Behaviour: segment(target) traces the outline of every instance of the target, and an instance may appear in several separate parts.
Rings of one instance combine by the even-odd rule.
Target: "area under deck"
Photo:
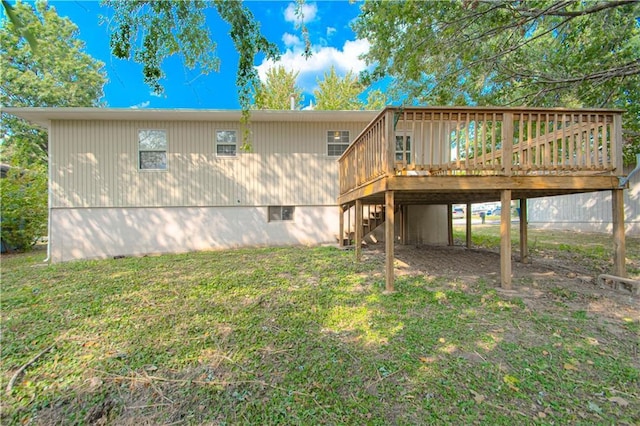
[[[503,287],[511,287],[510,205],[512,200],[520,200],[522,215],[520,233],[522,261],[527,261],[526,199],[598,191],[612,191],[614,258],[614,275],[626,276],[624,261],[624,210],[620,178],[622,174],[621,110],[588,110],[462,107],[458,108],[387,108],[361,133],[340,158],[340,193],[338,201],[342,213],[355,208],[355,235],[356,257],[361,255],[363,205],[385,206],[385,235],[387,259],[387,290],[393,290],[393,272],[394,220],[402,206],[467,204],[497,201],[502,203],[501,230],[501,279]],[[467,214],[467,241],[471,230],[470,214]],[[344,223],[340,222],[340,235],[344,235]],[[452,219],[449,212],[449,228]]]

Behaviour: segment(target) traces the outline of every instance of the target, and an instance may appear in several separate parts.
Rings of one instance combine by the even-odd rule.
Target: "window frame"
[[[406,154],[406,164],[411,164],[411,160],[414,159],[414,145],[413,134],[409,131],[400,130],[395,132],[395,137],[394,158],[394,162],[397,164],[404,163],[405,158],[403,154],[407,153]],[[402,138],[403,147],[406,147],[408,139],[409,148],[405,150],[398,150],[397,145],[398,137]],[[398,155],[404,158],[398,159]]]
[[[351,144],[350,131],[348,130],[326,130],[326,156],[334,158],[339,158],[348,148]],[[340,146],[342,145],[346,145],[344,149],[338,155],[330,153],[330,146]],[[336,133],[341,133],[341,138],[346,133],[347,142],[346,143],[342,141],[338,142],[335,141]]]
[[[269,223],[274,222],[295,222],[295,205],[271,205],[267,207],[267,220]],[[290,218],[284,219],[284,213],[285,209],[290,209]],[[273,213],[278,213],[278,218],[272,218]],[[278,212],[274,211],[276,209],[280,210]]]
[[[138,153],[137,158],[137,167],[138,171],[147,172],[163,172],[168,170],[169,163],[168,148],[169,143],[168,138],[168,131],[164,128],[139,128],[137,134],[137,149]],[[142,140],[141,135],[142,132],[162,132],[164,135],[164,149],[141,149],[141,144]],[[142,167],[142,153],[164,153],[164,168],[150,168]]]
[[[216,129],[214,132],[215,154],[216,158],[227,159],[232,159],[238,157],[238,129]],[[218,134],[223,132],[234,133],[235,135],[235,142],[231,143],[227,141],[218,141]],[[230,146],[232,145],[234,146],[234,150],[233,154],[220,154],[218,150],[218,146]]]

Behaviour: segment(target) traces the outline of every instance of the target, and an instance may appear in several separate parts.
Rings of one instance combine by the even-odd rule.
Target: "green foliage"
[[[0,67],[3,77],[0,81],[0,104],[10,107],[85,106],[96,106],[103,95],[103,86],[106,80],[102,62],[95,60],[83,52],[84,43],[78,39],[78,29],[69,19],[58,16],[54,8],[48,7],[45,2],[39,2],[34,5],[16,3],[13,8],[13,12],[23,27],[17,29],[12,21],[7,21],[0,29]],[[2,161],[24,166],[35,163],[46,164],[47,154],[47,137],[46,133],[13,116],[2,114]],[[26,31],[38,40],[38,48],[35,52],[22,36]],[[22,157],[20,162],[11,159],[16,155]]]
[[[239,100],[246,118],[256,85],[259,81],[254,64],[255,56],[262,52],[268,58],[276,60],[278,56],[277,46],[269,41],[261,34],[259,25],[250,10],[239,1],[226,1],[178,0],[156,1],[149,0],[131,1],[105,0],[103,3],[115,10],[111,23],[111,48],[113,55],[124,60],[132,58],[143,66],[144,81],[158,93],[163,91],[161,81],[165,76],[161,67],[164,59],[180,53],[186,65],[191,69],[198,68],[205,74],[219,69],[220,63],[215,53],[216,45],[206,21],[205,9],[214,6],[221,18],[231,26],[229,34],[234,43],[239,59],[236,82],[239,92]]]
[[[354,28],[359,37],[368,39],[372,46],[364,58],[376,68],[365,77],[373,80],[384,77],[393,77],[394,98],[411,103],[446,105],[504,105],[629,108],[624,121],[627,160],[640,150],[640,29],[637,22],[640,12],[640,2],[570,1],[540,0],[523,2],[488,1],[417,2],[366,1]]]
[[[293,95],[295,99],[294,107],[299,110],[303,102],[302,90],[296,84],[296,80],[300,72],[287,72],[283,66],[271,67],[267,72],[267,77],[266,82],[257,84],[256,89],[254,108],[258,109],[287,110],[291,108],[291,102],[290,97]]]
[[[343,77],[338,76],[333,65],[330,70],[324,74],[323,80],[318,81],[318,89],[313,92],[316,99],[316,110],[357,110],[362,108],[362,102],[358,99],[358,95],[364,90],[364,86],[359,82],[357,77],[350,71]]]
[[[0,196],[2,200],[0,207],[0,235],[3,242],[13,249],[24,250],[30,249],[37,239],[46,234],[47,224],[47,206],[48,200],[46,168],[37,166],[29,170],[22,170],[16,167],[10,168],[5,178],[0,178]]]
[[[545,295],[523,300],[503,294],[486,283],[462,282],[434,271],[437,277],[407,274],[398,277],[396,294],[383,294],[383,255],[369,251],[362,263],[353,262],[353,253],[328,247],[308,248],[297,247],[235,250],[77,262],[31,267],[40,260],[32,254],[3,258],[3,336],[1,380],[3,393],[14,371],[53,343],[54,348],[28,367],[4,397],[1,424],[171,424],[402,424],[636,424],[639,414],[636,319],[592,309],[592,302],[581,289],[569,308],[558,309],[544,302],[553,294],[543,283],[534,290]]]

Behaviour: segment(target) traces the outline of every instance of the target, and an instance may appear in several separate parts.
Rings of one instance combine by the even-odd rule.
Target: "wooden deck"
[[[511,285],[511,257],[509,228],[511,200],[517,199],[526,207],[526,199],[546,196],[607,190],[613,193],[612,211],[614,219],[615,274],[625,276],[624,245],[622,190],[619,179],[622,174],[622,134],[620,110],[587,109],[493,108],[459,107],[417,107],[397,108],[389,107],[382,111],[354,141],[339,159],[340,194],[338,200],[342,212],[355,207],[356,233],[356,252],[358,257],[361,238],[358,220],[362,218],[362,206],[368,204],[385,205],[387,229],[387,290],[393,290],[393,224],[396,207],[417,204],[466,204],[494,201],[502,202],[502,283],[505,288]],[[521,257],[526,253],[526,219],[521,232]]]

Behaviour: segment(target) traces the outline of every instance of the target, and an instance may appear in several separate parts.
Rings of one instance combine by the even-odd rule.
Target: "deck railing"
[[[378,115],[353,142],[339,160],[341,195],[384,176],[399,175],[503,175],[561,175],[616,174],[622,163],[621,136],[621,110],[584,110],[525,108],[413,108],[387,108]]]

